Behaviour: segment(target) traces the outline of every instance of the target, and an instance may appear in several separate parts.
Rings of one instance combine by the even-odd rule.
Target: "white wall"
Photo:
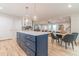
[[[21,21],[20,23],[19,18],[12,16],[4,14],[0,14],[0,40],[5,39],[7,39],[15,37],[15,35],[16,31],[20,30]],[[20,24],[20,25],[19,26],[19,24]]]
[[[75,14],[77,15],[71,15],[71,32],[78,32],[79,34],[79,14]]]
[[[23,30],[22,29],[22,18],[15,18],[13,22],[14,22],[13,26],[14,24],[13,33],[15,39],[16,37],[16,32]]]

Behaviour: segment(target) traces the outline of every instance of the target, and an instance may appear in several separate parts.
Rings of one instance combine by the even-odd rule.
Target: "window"
[[[53,31],[55,31],[56,33],[57,29],[57,24],[54,24],[53,27]]]
[[[51,31],[57,31],[58,29],[58,24],[49,24],[48,26],[48,30]]]

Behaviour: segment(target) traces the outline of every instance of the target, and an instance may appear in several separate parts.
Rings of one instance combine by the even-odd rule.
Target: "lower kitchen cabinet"
[[[25,33],[17,32],[17,42],[18,44],[24,51],[28,56],[48,56],[48,34],[36,35],[29,34]]]

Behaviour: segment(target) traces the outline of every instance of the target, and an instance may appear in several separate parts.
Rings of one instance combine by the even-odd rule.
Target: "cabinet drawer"
[[[35,36],[27,35],[26,34],[25,39],[26,39],[30,40],[34,42],[35,42]]]
[[[22,41],[20,42],[19,40],[18,42],[20,46],[28,56],[35,56],[35,51],[32,50],[28,45],[27,43],[27,45]]]
[[[17,40],[22,42],[25,46],[27,46],[33,50],[34,52],[35,50],[35,42],[28,39],[23,39],[25,38],[21,39],[17,39]]]
[[[26,48],[26,52],[28,56],[35,56],[35,52],[34,52],[27,47]]]
[[[17,35],[22,39],[27,40],[28,39],[34,42],[35,42],[35,36],[23,33],[19,34],[21,35]]]
[[[35,42],[29,41],[31,40],[27,40],[24,42],[25,46],[29,47],[31,50],[35,51]]]

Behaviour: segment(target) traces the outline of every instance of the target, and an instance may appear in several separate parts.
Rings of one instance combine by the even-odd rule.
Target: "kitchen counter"
[[[21,31],[19,32],[23,33],[36,36],[41,35],[48,34],[48,32],[44,32],[38,31],[40,32],[34,31]]]

